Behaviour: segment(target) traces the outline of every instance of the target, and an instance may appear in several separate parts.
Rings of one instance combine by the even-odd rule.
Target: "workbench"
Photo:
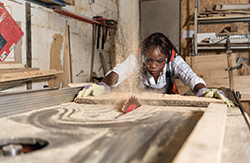
[[[245,119],[238,107],[233,107],[229,108],[219,100],[194,97],[186,97],[178,95],[161,95],[160,100],[165,102],[155,104],[156,96],[152,97],[155,102],[149,103],[150,99],[143,100],[143,96],[139,96],[142,106],[133,111],[114,119],[120,112],[116,110],[117,102],[103,104],[105,100],[94,100],[99,103],[93,103],[93,97],[89,97],[92,104],[83,103],[86,99],[77,101],[80,103],[71,102],[75,94],[79,88],[61,90],[51,90],[33,91],[15,94],[0,94],[0,102],[1,106],[0,113],[0,146],[2,147],[8,144],[20,144],[26,148],[26,152],[16,156],[3,156],[3,151],[0,152],[0,162],[15,162],[24,163],[31,162],[42,163],[46,162],[75,163],[89,162],[93,163],[98,162],[173,162],[177,163],[181,162],[204,163],[219,162],[224,163],[233,162],[242,163],[250,161],[250,133],[247,123],[249,119]],[[11,111],[11,105],[7,103],[10,98],[17,104],[12,103],[12,113]],[[10,114],[5,113],[6,108],[10,109]],[[182,102],[180,107],[176,101]],[[23,109],[18,111],[18,106]],[[95,99],[102,99],[101,96]],[[107,99],[107,95],[102,98]],[[59,100],[64,98],[64,102]]]

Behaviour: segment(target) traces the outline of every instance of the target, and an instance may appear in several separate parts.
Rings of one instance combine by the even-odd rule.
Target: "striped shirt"
[[[140,82],[142,82],[146,85],[156,89],[162,89],[166,84],[166,72],[168,68],[169,67],[171,74],[171,79],[173,80],[177,78],[178,78],[182,81],[184,85],[189,86],[189,88],[193,91],[196,84],[201,83],[205,85],[206,85],[204,80],[196,75],[192,70],[190,66],[185,62],[181,56],[177,55],[176,56],[171,63],[166,63],[163,69],[163,72],[161,72],[158,78],[156,83],[152,75],[148,72],[147,71],[147,75],[148,79],[142,78]],[[105,75],[107,75],[112,72],[118,73],[119,77],[118,81],[116,84],[112,85],[112,87],[116,87],[132,74],[138,74],[139,72],[139,66],[137,66],[137,61],[136,57],[132,54],[130,54],[127,59],[123,62],[119,64],[116,65],[113,70],[111,70]]]

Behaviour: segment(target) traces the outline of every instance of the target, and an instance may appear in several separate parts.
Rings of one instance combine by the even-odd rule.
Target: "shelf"
[[[226,50],[226,47],[197,47],[197,50]],[[250,49],[250,47],[246,46],[231,46],[231,49]]]
[[[219,17],[215,17],[201,18],[197,18],[197,23],[200,24],[217,24],[226,23],[241,22],[246,22],[250,21],[250,15],[244,15],[240,16],[233,16],[229,17],[227,16]]]
[[[202,50],[227,50],[226,44],[222,42],[226,42],[226,40],[222,41],[221,43],[218,42],[219,45],[214,46],[210,46],[213,44],[201,44],[197,42],[197,35],[199,32],[202,25],[209,24],[222,24],[238,22],[250,22],[250,14],[245,14],[234,16],[227,16],[213,17],[199,18],[198,15],[198,11],[200,7],[199,4],[200,4],[200,0],[195,0],[194,3],[195,8],[194,17],[194,31],[192,47],[192,55],[198,55],[199,52],[197,51]],[[234,39],[230,44],[230,49],[250,49],[249,46],[249,42],[243,39],[243,40]]]

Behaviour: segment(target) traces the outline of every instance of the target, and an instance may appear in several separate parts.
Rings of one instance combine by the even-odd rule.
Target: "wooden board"
[[[219,55],[208,55],[202,56],[186,57],[186,61],[192,68],[195,73],[200,76],[205,77],[228,77],[228,72],[225,70],[228,68],[227,61],[227,56],[226,54],[223,54]]]
[[[219,163],[221,158],[223,141],[225,129],[227,113],[227,106],[222,104],[210,104],[200,120],[199,121],[191,134],[186,141],[181,149],[178,153],[173,162],[174,163],[213,163]]]
[[[62,70],[61,60],[60,58],[61,48],[62,50],[63,37],[61,35],[55,34],[53,37],[53,41],[51,45],[50,52],[50,69]],[[48,84],[50,85],[48,86],[59,87],[60,87],[60,82],[61,84],[62,79],[61,75],[57,75],[56,79],[50,79]]]
[[[64,72],[63,77],[63,87],[67,87],[69,83],[73,82],[72,81],[71,78],[72,80],[72,74],[71,70],[72,70],[70,49],[69,44],[70,46],[69,41],[70,41],[69,36],[69,27],[67,23],[66,24],[65,31],[65,35],[64,50],[63,67]]]
[[[104,75],[105,77],[105,75],[108,71],[108,69],[106,65],[105,59],[104,58],[103,53],[99,53],[101,62],[102,64]]]
[[[17,72],[30,71],[37,71],[40,69],[38,68],[21,68],[19,69],[0,69],[0,73],[2,74],[3,73],[12,73]]]
[[[20,39],[17,43],[15,47],[14,48],[14,60],[20,63],[22,63],[22,39]],[[16,21],[16,22],[21,29],[21,21]]]
[[[195,106],[206,107],[211,103],[223,103],[223,101],[218,99],[212,99],[208,98],[191,96],[171,95],[148,92],[138,93],[126,93],[112,92],[114,93],[99,95],[101,96],[90,96],[77,98],[76,101],[77,103],[88,104],[112,104],[123,105],[126,99],[127,99],[132,95],[136,96],[141,104],[144,105],[174,106]]]
[[[25,68],[26,66],[26,64],[18,63],[12,63],[4,62],[0,62],[0,69],[8,69],[21,68]]]
[[[54,70],[41,70],[39,71],[28,71],[12,73],[0,74],[0,82],[4,82],[18,80],[26,79],[31,78],[35,78],[40,77],[54,75],[61,74],[64,72],[61,70],[58,71]]]
[[[250,79],[250,75],[246,76],[235,76],[234,79],[234,87],[235,89],[233,90],[237,91],[240,91],[242,93],[250,93],[250,81],[249,83]]]

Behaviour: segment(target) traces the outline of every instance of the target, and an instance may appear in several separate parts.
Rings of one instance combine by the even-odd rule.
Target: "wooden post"
[[[22,43],[22,39],[20,39],[17,43],[14,49],[14,60],[19,63],[22,63],[22,48],[21,47]],[[16,21],[16,22],[21,29],[21,22],[20,21]]]
[[[69,42],[69,27],[66,21],[65,35],[64,52],[63,68],[64,72],[63,77],[63,87],[67,87],[69,83],[72,83],[72,75],[71,71],[72,73],[71,62],[71,58],[69,44],[70,40]]]
[[[93,66],[94,62],[95,47],[96,32],[96,25],[94,22],[93,26],[92,41],[92,52],[91,61],[90,76],[90,81],[92,81]]]
[[[105,61],[104,57],[102,53],[99,53],[102,65],[104,74],[105,75],[108,71]]]
[[[31,40],[31,7],[30,3],[26,2],[25,4],[26,14],[26,63],[29,68],[33,67],[32,66],[32,57]],[[27,89],[32,89],[32,82],[27,82]]]

